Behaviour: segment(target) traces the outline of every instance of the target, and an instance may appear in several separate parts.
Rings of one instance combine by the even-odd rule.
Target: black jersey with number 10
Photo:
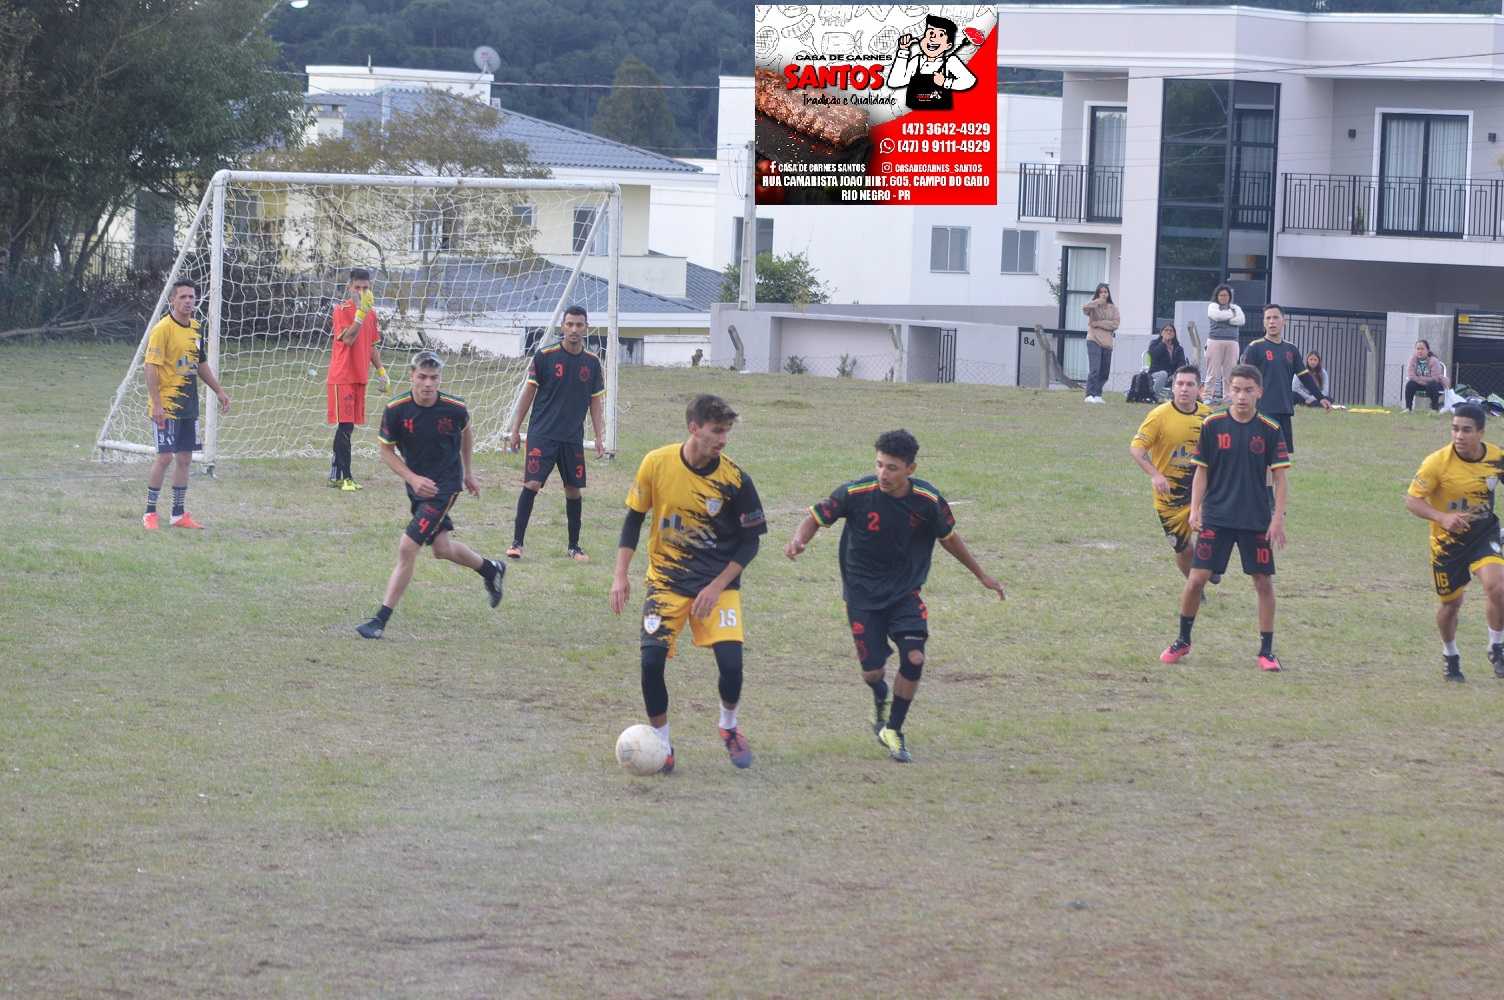
[[[1272,517],[1266,485],[1266,470],[1288,467],[1291,463],[1281,427],[1264,414],[1256,412],[1250,420],[1241,423],[1227,411],[1220,411],[1206,418],[1203,424],[1193,463],[1206,469],[1207,482],[1202,502],[1202,522],[1210,526],[1260,531],[1268,529]]]
[[[935,541],[948,538],[954,531],[954,518],[944,498],[927,481],[910,478],[911,491],[902,498],[892,498],[880,490],[875,474],[839,486],[830,496],[810,508],[811,516],[824,528],[841,518],[847,519],[840,540],[839,560],[845,601],[849,606],[864,610],[881,610],[922,587],[928,576]]]

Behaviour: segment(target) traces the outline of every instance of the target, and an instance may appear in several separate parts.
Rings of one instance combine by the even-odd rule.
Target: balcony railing
[[[1437,239],[1504,240],[1504,180],[1478,180],[1350,175],[1285,174],[1282,231],[1387,235]]]
[[[1061,222],[1122,223],[1122,168],[1074,164],[1026,164],[1020,164],[1019,215],[1020,219],[1049,219]]]

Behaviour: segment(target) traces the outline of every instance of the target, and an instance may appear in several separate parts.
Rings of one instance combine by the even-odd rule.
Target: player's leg
[[[870,687],[874,702],[871,726],[874,735],[878,735],[886,725],[890,689],[885,678],[885,666],[893,648],[888,644],[886,618],[882,612],[857,609],[847,605],[847,613],[856,653],[862,672],[863,681]]]
[[[543,437],[527,441],[524,468],[524,483],[518,497],[514,525],[514,539],[506,554],[509,558],[521,559],[525,537],[538,493],[546,482],[557,460],[557,444]]]
[[[167,421],[167,428],[154,428],[154,435],[157,440],[157,453],[148,473],[145,513],[143,517],[143,525],[149,530],[156,530],[159,526],[157,507],[161,489],[165,480],[168,467],[175,459],[175,446],[172,440],[170,429],[173,421]]]
[[[710,647],[714,651],[720,676],[718,686],[721,699],[719,733],[733,764],[742,769],[752,764],[752,753],[738,727],[737,715],[742,683],[742,647],[744,639],[739,590],[726,589],[722,592],[705,618],[687,617],[696,647]]]
[[[1440,603],[1437,610],[1436,623],[1441,640],[1445,672],[1444,679],[1455,682],[1465,682],[1465,677],[1460,668],[1460,653],[1456,641],[1461,608],[1467,587],[1472,579],[1466,555],[1461,558],[1440,562],[1433,559],[1432,565],[1434,586]]]
[[[1488,658],[1496,676],[1504,679],[1504,562],[1500,562],[1500,556],[1491,553],[1470,566],[1471,573],[1483,587],[1487,598]]]
[[[412,579],[418,555],[423,547],[421,542],[416,540],[406,531],[399,540],[398,559],[389,577],[381,605],[371,619],[356,626],[356,632],[364,638],[375,639],[381,638],[392,614]]]
[[[744,676],[743,661],[743,642],[727,640],[714,643],[712,647],[715,656],[718,672],[718,693],[720,697],[720,708],[718,730],[733,765],[739,768],[749,768],[753,761],[753,754],[738,725],[737,716]]]
[[[582,521],[582,490],[586,485],[586,470],[583,444],[570,444],[561,456],[560,471],[564,494],[568,537],[567,550],[570,556],[578,562],[588,562],[589,558],[579,544]]]
[[[1258,662],[1262,669],[1272,672],[1280,671],[1283,667],[1272,649],[1276,604],[1272,578],[1275,571],[1272,545],[1267,532],[1240,530],[1236,535],[1244,573],[1251,577],[1257,596],[1260,643]]]
[[[648,722],[670,749],[661,773],[671,773],[675,763],[668,716],[669,700],[665,677],[666,662],[673,654],[677,638],[687,618],[692,600],[681,595],[649,589],[644,601],[640,646],[640,684]]]
[[[202,525],[196,523],[186,509],[186,502],[192,458],[192,450],[178,450],[175,455],[171,480],[172,486],[172,501],[171,524],[175,528],[194,529],[201,529]],[[192,441],[196,443],[196,433],[180,426],[178,440],[180,449],[184,441]]]
[[[1192,546],[1192,561],[1183,590],[1180,608],[1178,636],[1160,656],[1162,662],[1175,663],[1190,652],[1192,644],[1192,629],[1202,601],[1205,586],[1214,574],[1219,575],[1225,571],[1229,560],[1235,533],[1227,529],[1204,526]]]
[[[915,591],[884,611],[887,637],[891,637],[898,650],[899,658],[897,674],[893,682],[892,699],[888,720],[878,735],[879,740],[889,752],[891,758],[902,763],[911,762],[913,758],[907,748],[903,728],[917,690],[925,659],[924,648],[928,633],[928,610],[919,593]]]
[[[343,419],[339,398],[340,386],[336,384],[326,384],[326,423],[336,426],[336,432],[331,445],[331,465],[327,483],[332,488],[339,488],[342,482],[339,457],[339,432],[338,427]]]

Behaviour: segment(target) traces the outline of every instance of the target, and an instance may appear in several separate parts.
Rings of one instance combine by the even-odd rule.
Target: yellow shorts
[[[641,647],[662,646],[668,648],[668,656],[672,657],[678,636],[687,620],[690,626],[694,646],[704,647],[725,641],[743,642],[742,616],[738,589],[723,590],[707,618],[692,618],[689,613],[694,598],[667,591],[650,589],[644,604],[641,639]]]
[[[1163,506],[1156,504],[1156,511],[1162,527],[1173,548],[1177,554],[1185,550],[1192,538],[1193,533],[1190,526],[1189,518],[1190,508],[1189,504],[1173,507]]]

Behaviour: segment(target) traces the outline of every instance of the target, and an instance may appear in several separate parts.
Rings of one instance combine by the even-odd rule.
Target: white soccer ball
[[[621,733],[616,743],[616,758],[623,770],[635,776],[646,776],[658,773],[666,761],[669,747],[652,727],[644,724],[638,724],[629,727]]]

